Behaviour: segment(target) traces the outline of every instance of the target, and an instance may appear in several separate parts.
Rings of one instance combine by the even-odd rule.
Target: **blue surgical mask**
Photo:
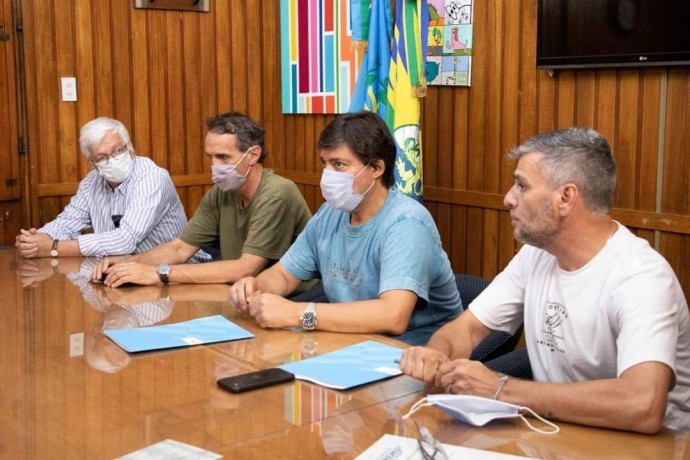
[[[248,175],[252,165],[250,167],[245,175],[240,175],[236,170],[237,166],[242,162],[252,147],[250,147],[235,165],[212,165],[212,180],[223,192],[235,191],[242,187],[246,181]]]
[[[360,194],[354,192],[353,186],[354,178],[370,165],[368,164],[356,174],[335,171],[328,169],[323,170],[320,186],[323,196],[330,206],[348,213],[353,211],[360,203],[373,186],[374,180],[364,193]]]

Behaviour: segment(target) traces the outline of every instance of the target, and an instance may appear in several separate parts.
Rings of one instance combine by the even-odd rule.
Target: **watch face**
[[[52,249],[50,252],[51,257],[58,257],[59,254],[57,250],[56,249]]]
[[[302,325],[304,329],[314,329],[316,325],[316,316],[314,312],[310,311],[305,311],[302,317]]]
[[[161,282],[165,284],[169,284],[169,279],[168,275],[170,274],[171,268],[169,264],[162,264],[158,266],[157,271],[158,274]]]

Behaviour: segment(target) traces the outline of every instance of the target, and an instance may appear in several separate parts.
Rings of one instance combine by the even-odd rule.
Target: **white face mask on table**
[[[521,418],[533,431],[543,434],[556,434],[560,430],[558,426],[540,416],[529,408],[491,399],[476,396],[448,394],[436,394],[426,396],[413,405],[403,419],[407,418],[421,408],[427,406],[437,406],[449,415],[467,424],[475,426],[483,426],[494,420],[510,418]],[[554,429],[550,431],[542,430],[533,426],[522,413],[523,411],[531,414]]]

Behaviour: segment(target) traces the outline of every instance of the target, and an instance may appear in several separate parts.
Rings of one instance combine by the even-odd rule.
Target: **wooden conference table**
[[[0,277],[2,321],[0,325],[0,459],[108,459],[118,457],[166,439],[181,441],[234,459],[291,458],[353,458],[386,433],[416,437],[414,423],[399,419],[426,391],[435,391],[412,378],[402,376],[348,391],[336,391],[299,381],[237,395],[219,390],[215,383],[218,378],[303,359],[369,339],[404,346],[382,336],[262,329],[249,316],[237,313],[226,301],[227,285],[156,286],[115,289],[83,282],[77,271],[88,272],[89,259],[61,259],[55,268],[48,259],[25,261],[12,249],[0,250]],[[553,437],[533,433],[521,421],[495,423],[483,428],[471,428],[456,421],[435,408],[422,408],[412,418],[429,429],[441,442],[525,456],[544,458],[607,458],[690,459],[690,435],[666,430],[654,437],[560,423],[561,432]],[[129,356],[100,333],[104,323],[114,325],[176,322],[219,313],[257,335],[253,339]]]

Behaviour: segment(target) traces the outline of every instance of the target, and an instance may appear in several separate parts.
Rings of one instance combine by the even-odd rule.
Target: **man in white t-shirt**
[[[616,166],[607,140],[593,130],[574,128],[534,136],[510,154],[517,162],[513,185],[503,200],[509,209],[516,239],[525,244],[506,268],[462,315],[436,332],[425,347],[411,347],[404,352],[400,367],[407,374],[445,388],[447,392],[488,397],[527,407],[548,417],[576,423],[649,433],[658,432],[662,426],[690,431],[690,319],[684,294],[670,265],[647,244],[609,216],[616,179]],[[515,332],[524,320],[527,347],[535,382],[498,375],[479,362],[467,360],[475,346],[493,330]]]

